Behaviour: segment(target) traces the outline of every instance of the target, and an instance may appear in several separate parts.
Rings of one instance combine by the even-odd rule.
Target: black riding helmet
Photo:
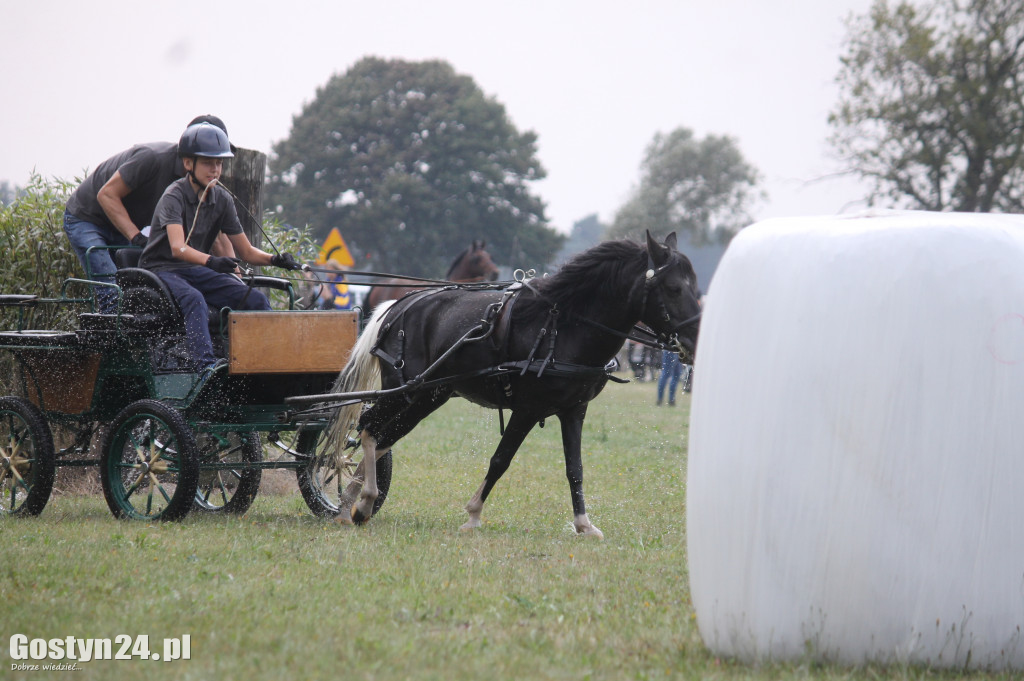
[[[201,123],[210,123],[220,128],[227,135],[229,134],[222,119],[217,116],[210,114],[206,114],[195,117],[186,127]],[[237,147],[233,144],[231,144],[231,152],[237,152]]]
[[[225,134],[229,134],[224,123],[219,117],[211,114],[204,114],[196,117],[190,121],[186,127],[202,123],[209,123],[214,125],[221,129]]]
[[[178,145],[178,156],[184,158],[189,157],[232,158],[234,154],[226,133],[219,127],[210,123],[200,123],[188,126],[180,138]]]

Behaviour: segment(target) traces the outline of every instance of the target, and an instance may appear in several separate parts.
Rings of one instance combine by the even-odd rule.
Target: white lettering
[[[170,638],[168,639],[164,639],[162,659],[166,662],[180,659],[181,651],[181,643],[179,639],[175,638]]]
[[[143,634],[132,636],[124,634],[111,638],[79,638],[72,636],[51,639],[37,638],[30,639],[26,634],[11,634],[8,646],[10,660],[45,660],[58,661],[63,660],[87,662],[95,660],[126,659],[149,659],[166,661],[191,659],[191,636],[186,634],[176,638],[163,638],[162,654],[152,651],[149,646],[149,635]],[[76,669],[77,665],[68,662],[62,665],[48,665],[45,669]],[[12,670],[38,669],[39,665],[13,664]]]
[[[27,648],[28,636],[21,634],[16,634],[10,637],[9,650],[11,659],[16,660],[26,659],[28,652]]]
[[[32,639],[29,643],[29,656],[33,659],[37,660],[46,658],[47,642],[45,639]]]

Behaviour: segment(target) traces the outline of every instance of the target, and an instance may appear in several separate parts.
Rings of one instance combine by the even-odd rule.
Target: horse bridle
[[[675,253],[670,253],[668,261],[660,267],[656,266],[650,252],[648,252],[648,268],[645,274],[643,297],[641,301],[641,309],[646,309],[648,296],[661,282],[671,267],[677,262],[678,258]],[[655,336],[659,339],[678,350],[683,350],[678,335],[681,330],[700,321],[702,311],[698,311],[695,315],[672,326],[667,333],[663,332]],[[672,319],[665,304],[663,295],[657,295],[658,312],[666,323],[671,323]]]
[[[636,325],[628,332],[622,332],[574,313],[572,317],[584,324],[621,338],[634,341],[646,346],[664,350],[668,349],[678,353],[688,350],[682,346],[678,336],[679,331],[688,326],[698,323],[701,317],[701,311],[689,318],[675,325],[667,332],[655,333],[640,325]],[[672,258],[663,266],[657,267],[648,253],[648,268],[645,273],[643,296],[641,302],[641,310],[645,309],[650,292],[658,285],[674,262]],[[659,311],[667,323],[673,321],[660,294],[658,298]],[[539,297],[544,297],[541,293],[526,280],[523,285]]]

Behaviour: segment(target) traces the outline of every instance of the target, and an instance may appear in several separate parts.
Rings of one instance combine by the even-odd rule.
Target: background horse
[[[552,276],[505,289],[477,290],[455,289],[423,291],[379,310],[366,327],[333,389],[340,394],[382,388],[375,403],[363,411],[361,402],[339,408],[331,428],[331,441],[342,442],[357,417],[364,457],[355,478],[342,495],[340,521],[367,522],[377,493],[374,460],[455,394],[489,408],[509,409],[512,414],[492,457],[484,481],[465,507],[470,517],[461,529],[478,528],[484,502],[533,426],[552,415],[559,418],[576,532],[603,538],[587,516],[582,487],[581,435],[588,404],[602,390],[608,379],[606,366],[623,344],[626,335],[639,320],[680,350],[694,351],[700,307],[696,276],[690,261],[677,251],[674,232],[660,245],[648,233],[646,246],[632,241],[608,241],[579,254]]]
[[[485,248],[485,241],[476,240],[454,260],[444,278],[449,281],[463,283],[498,280],[499,271]],[[397,300],[409,293],[423,288],[401,278],[392,278],[383,282],[387,286],[373,286],[367,294],[363,307],[365,317],[370,316],[377,307],[386,301]]]

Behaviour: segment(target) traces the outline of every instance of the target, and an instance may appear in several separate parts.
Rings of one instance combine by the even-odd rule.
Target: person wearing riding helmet
[[[188,126],[177,145],[187,175],[168,186],[156,206],[148,242],[140,258],[139,266],[153,271],[167,286],[183,312],[187,343],[197,370],[210,371],[225,365],[214,354],[207,318],[207,305],[238,310],[270,310],[270,304],[265,294],[248,286],[234,275],[238,262],[231,257],[210,254],[216,243],[226,240],[241,259],[253,265],[266,265],[298,270],[301,266],[290,253],[273,255],[253,246],[243,231],[235,210],[233,198],[218,182],[223,168],[223,159],[233,157],[231,145],[225,132],[209,122]]]
[[[141,230],[149,224],[156,205],[167,186],[186,173],[174,142],[154,142],[136,145],[105,160],[76,188],[66,203],[63,228],[86,274],[94,281],[113,283],[116,269],[111,250],[99,248],[89,252],[90,248],[101,246],[145,246],[146,238]],[[112,287],[96,287],[100,312],[116,313],[116,293]],[[226,126],[220,118],[212,115],[201,115],[193,119],[189,125],[205,122],[214,124],[226,132]]]

